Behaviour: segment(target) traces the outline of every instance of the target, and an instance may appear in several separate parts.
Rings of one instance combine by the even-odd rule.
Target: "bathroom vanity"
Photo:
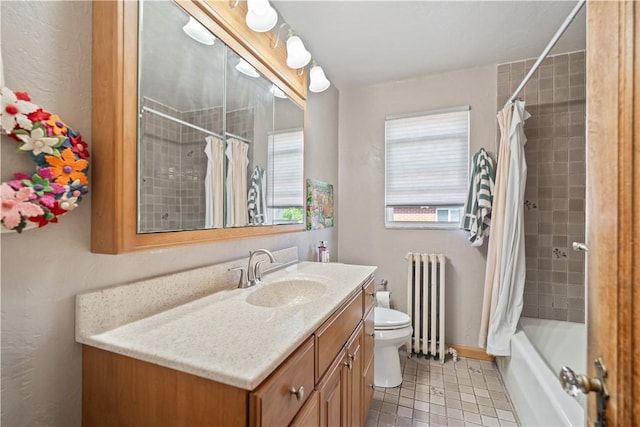
[[[171,301],[184,286],[184,274],[206,293],[203,278],[212,273],[206,268],[153,279],[162,284],[159,288],[149,281],[112,288],[77,296],[77,341],[83,343],[83,425],[168,425],[313,426],[364,425],[373,391],[374,302],[375,298],[373,275],[376,267],[302,262],[266,275],[263,283],[248,289],[237,289],[226,284],[224,288],[178,305]],[[228,277],[228,264],[217,269]],[[144,299],[150,297],[148,314]]]

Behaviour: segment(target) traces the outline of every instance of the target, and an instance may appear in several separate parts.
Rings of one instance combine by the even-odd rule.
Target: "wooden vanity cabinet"
[[[83,351],[83,426],[111,426],[144,425],[163,426],[186,425],[218,425],[243,426],[354,427],[363,426],[372,396],[373,354],[372,337],[364,332],[371,330],[373,305],[365,296],[365,290],[374,288],[372,276],[348,298],[325,322],[252,392],[175,370],[85,345]]]

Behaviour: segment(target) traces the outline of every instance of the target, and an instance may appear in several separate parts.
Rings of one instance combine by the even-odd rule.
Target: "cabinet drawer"
[[[363,357],[365,366],[372,360],[374,352],[375,338],[375,320],[374,316],[375,312],[373,307],[366,315],[364,322],[364,332]]]
[[[288,425],[304,404],[314,389],[314,370],[315,344],[312,336],[302,345],[263,383],[252,393],[251,402],[251,417],[253,425],[270,426],[283,426]],[[292,389],[299,390],[303,386],[303,393],[293,394]]]
[[[363,293],[360,291],[346,303],[315,332],[316,344],[317,364],[315,381],[319,381],[328,368],[335,357],[343,348],[346,342],[362,318],[363,312]]]
[[[375,304],[375,289],[376,291],[375,281],[372,276],[367,283],[363,286],[364,292],[364,296],[363,301],[364,299],[363,313],[367,313]]]

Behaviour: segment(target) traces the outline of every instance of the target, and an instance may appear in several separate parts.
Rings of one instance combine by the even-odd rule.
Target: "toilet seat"
[[[395,310],[382,307],[374,307],[374,314],[375,330],[389,330],[400,329],[408,326],[412,323],[410,317],[405,313]]]

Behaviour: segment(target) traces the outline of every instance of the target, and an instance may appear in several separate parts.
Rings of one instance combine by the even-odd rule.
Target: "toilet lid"
[[[375,329],[396,329],[404,327],[410,325],[411,320],[409,316],[405,313],[396,310],[380,307],[374,307],[375,313],[374,312],[375,323]]]

